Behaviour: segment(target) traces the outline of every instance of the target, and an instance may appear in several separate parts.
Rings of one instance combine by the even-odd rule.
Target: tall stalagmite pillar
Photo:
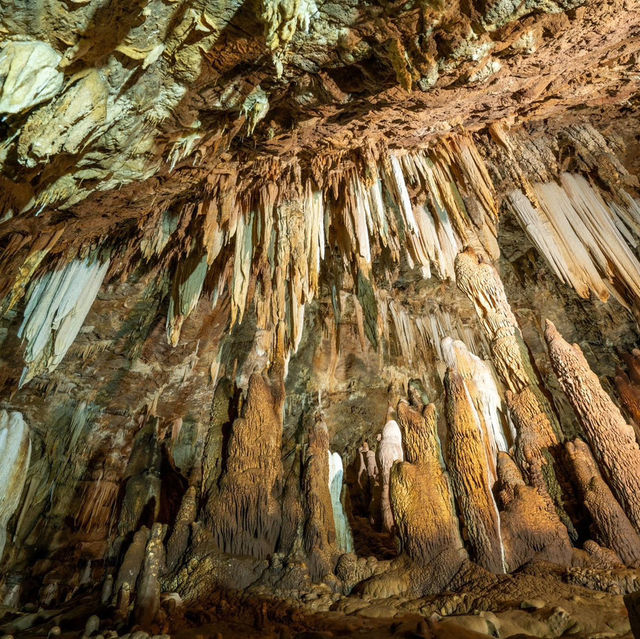
[[[282,422],[282,412],[284,400],[284,385],[282,381],[282,370],[278,370],[270,381],[265,374],[253,374],[250,379],[242,417],[237,418],[234,422],[229,440],[226,467],[220,481],[220,489],[211,519],[219,548],[225,552],[262,558],[274,552],[280,531],[282,517],[280,499],[283,472],[281,458]]]
[[[391,505],[404,552],[415,562],[432,571],[432,584],[434,593],[447,585],[468,557],[463,545],[448,475],[443,469],[440,445],[437,433],[436,409],[433,404],[428,405],[422,414],[413,408],[404,400],[398,404],[397,413],[404,439],[407,461],[394,464],[391,471],[390,488]]]
[[[457,255],[455,266],[457,285],[472,301],[490,342],[493,364],[507,389],[506,398],[517,431],[515,456],[528,481],[542,493],[550,495],[562,521],[572,534],[574,529],[562,505],[562,495],[555,473],[551,451],[559,444],[561,433],[555,413],[541,389],[515,317],[512,312],[499,274],[493,266],[485,261],[470,248]]]
[[[495,573],[501,573],[505,571],[498,509],[494,499],[489,481],[489,472],[482,435],[478,427],[474,413],[475,409],[467,392],[462,377],[449,369],[445,377],[445,386],[447,393],[447,419],[449,427],[449,437],[447,451],[447,465],[451,474],[453,488],[472,550],[472,558],[484,568]]]
[[[329,436],[326,424],[319,414],[308,430],[308,443],[302,480],[304,499],[305,521],[303,536],[305,550],[309,558],[312,578],[316,580],[324,577],[333,570],[337,554],[336,543],[336,535],[329,481]]]
[[[640,450],[632,427],[626,423],[619,409],[603,389],[597,376],[591,370],[587,361],[578,345],[571,345],[565,341],[551,322],[547,320],[545,334],[553,367],[562,387],[579,419],[602,474],[637,530],[640,531]]]

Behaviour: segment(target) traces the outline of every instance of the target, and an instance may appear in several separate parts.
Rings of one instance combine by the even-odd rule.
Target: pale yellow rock
[[[0,50],[0,113],[6,113],[15,114],[52,99],[62,88],[63,74],[57,69],[62,57],[49,44],[37,41],[23,42],[9,42]]]
[[[62,152],[73,154],[80,152],[100,131],[100,127],[106,123],[107,115],[108,84],[100,72],[94,69],[79,78],[55,101],[34,113],[25,125],[18,142],[18,154],[21,162],[27,166],[32,167]]]

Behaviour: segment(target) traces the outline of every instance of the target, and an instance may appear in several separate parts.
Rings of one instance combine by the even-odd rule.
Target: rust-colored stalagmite
[[[225,470],[220,481],[220,488],[212,524],[218,547],[225,552],[264,558],[275,550],[281,524],[281,512],[280,497],[283,473],[280,452],[282,433],[282,410],[284,398],[284,387],[280,367],[271,381],[263,374],[252,374],[242,415],[234,421],[228,445],[228,453]]]
[[[189,540],[190,530],[190,525],[195,521],[196,513],[196,490],[194,486],[190,486],[183,497],[172,531],[167,543],[167,551],[166,556],[168,569],[176,566],[187,548]]]
[[[501,537],[499,515],[489,483],[489,471],[482,437],[474,413],[475,409],[466,391],[462,377],[449,369],[445,377],[445,386],[447,393],[447,419],[449,427],[449,437],[447,449],[447,465],[450,471],[454,493],[467,533],[472,552],[472,558],[483,567],[495,573],[504,573],[503,551]]]
[[[167,528],[166,524],[154,523],[152,527],[150,537],[146,547],[145,554],[136,594],[135,616],[137,623],[147,628],[156,618],[160,609],[160,579],[165,568],[165,551],[163,543]]]
[[[528,481],[542,493],[547,492],[552,499],[563,523],[573,532],[573,526],[562,505],[561,489],[555,473],[552,452],[560,440],[561,432],[555,412],[540,387],[529,354],[510,306],[500,276],[494,267],[485,261],[470,248],[457,255],[455,266],[458,286],[472,301],[489,340],[494,364],[499,375],[507,390],[506,398],[516,429],[515,456]]]
[[[632,525],[622,508],[601,476],[598,466],[588,445],[579,438],[571,442],[567,442],[566,447],[567,455],[572,467],[581,498],[592,519],[591,532],[596,542],[615,551],[623,562],[629,566],[640,566],[640,537]]]
[[[302,480],[304,497],[305,521],[303,534],[305,550],[309,558],[311,577],[318,580],[334,570],[336,558],[336,535],[329,484],[329,436],[327,427],[321,415],[317,415],[308,432],[308,445],[305,457],[305,466]]]
[[[562,524],[552,504],[540,494],[536,488],[526,485],[517,466],[508,453],[498,452],[499,497],[502,507],[500,514],[500,521],[507,569],[511,572],[533,559],[544,560],[563,565],[569,565],[572,557],[572,547],[566,527]]]
[[[432,588],[434,592],[446,586],[468,558],[462,542],[449,479],[442,466],[440,445],[437,434],[437,422],[435,405],[431,404],[425,407],[423,415],[404,401],[400,401],[397,410],[398,420],[402,429],[407,461],[394,464],[391,471],[390,492],[393,514],[404,552],[424,569],[428,569]]]
[[[547,320],[545,334],[553,368],[567,397],[579,418],[595,458],[605,479],[637,530],[640,530],[640,450],[632,427],[626,423],[618,408],[601,386],[598,377],[591,370],[587,361],[578,345],[571,345],[564,340],[551,322]]]
[[[627,365],[628,370],[628,374],[624,372],[621,368],[616,371],[615,383],[622,403],[629,413],[632,419],[632,425],[636,434],[636,439],[640,442],[640,350],[634,349],[629,353],[623,354],[623,358]]]
[[[146,526],[144,526],[134,533],[132,542],[128,548],[125,554],[114,584],[113,593],[114,597],[113,602],[117,607],[121,614],[124,614],[129,604],[131,593],[135,591],[136,584],[144,560],[146,547],[150,532]]]

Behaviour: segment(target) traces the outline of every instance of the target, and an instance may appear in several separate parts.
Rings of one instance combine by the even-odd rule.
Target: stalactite
[[[566,528],[561,522],[551,502],[543,497],[534,487],[526,485],[518,468],[508,453],[501,451],[498,455],[498,469],[499,479],[498,492],[502,506],[500,513],[501,532],[505,550],[505,564],[508,571],[512,572],[533,559],[546,561],[567,566],[571,564],[572,552],[571,542]]]
[[[591,370],[588,363],[577,344],[572,346],[565,341],[551,322],[547,320],[545,334],[552,365],[562,387],[579,419],[605,479],[624,508],[636,529],[640,531],[640,450],[632,427],[626,423],[618,408],[601,386],[598,377]]]
[[[88,257],[74,260],[61,269],[49,272],[30,284],[23,321],[17,334],[27,342],[24,355],[25,365],[20,381],[21,387],[41,372],[54,370],[62,360],[75,339],[94,301],[109,266],[109,260],[102,262],[97,258]]]
[[[198,251],[193,251],[184,262],[180,262],[176,270],[170,298],[166,324],[168,342],[174,346],[178,343],[183,323],[195,307],[199,299],[207,272],[207,255]]]
[[[402,434],[399,425],[392,417],[393,411],[390,409],[387,416],[388,420],[383,429],[382,433],[378,436],[379,442],[376,455],[380,474],[381,493],[380,504],[383,528],[388,532],[392,530],[394,525],[393,516],[389,496],[389,483],[391,470],[395,461],[403,461]]]
[[[274,551],[281,525],[281,507],[279,498],[282,487],[282,465],[280,455],[282,432],[282,408],[284,400],[284,387],[281,366],[279,372],[274,372],[272,383],[263,375],[255,373],[251,376],[242,415],[234,421],[229,440],[225,471],[220,480],[220,489],[216,500],[215,513],[211,518],[215,536],[220,549],[225,552],[263,558]]]
[[[442,465],[440,444],[437,433],[437,420],[435,406],[431,403],[422,414],[401,400],[397,409],[398,419],[402,429],[407,461],[394,464],[391,474],[390,491],[393,513],[404,552],[414,561],[430,572],[431,582],[425,586],[434,593],[446,586],[468,558],[461,539],[449,478]]]
[[[615,551],[626,565],[637,567],[640,563],[640,537],[632,525],[624,511],[613,495],[609,487],[602,478],[596,462],[587,444],[578,438],[572,442],[566,442],[567,455],[572,467],[580,497],[592,519],[591,532],[596,542]]]
[[[343,478],[344,474],[342,458],[339,453],[329,451],[329,485],[333,512],[333,516],[336,533],[336,542],[339,552],[344,553],[349,553],[354,551],[353,539],[351,529],[342,502]]]
[[[472,557],[483,567],[495,573],[504,573],[504,562],[498,510],[496,506],[489,481],[490,473],[481,434],[477,426],[477,416],[475,408],[464,385],[464,380],[458,373],[448,370],[444,380],[447,393],[447,420],[449,428],[449,437],[447,449],[447,465],[450,470],[453,488],[472,551]]]
[[[573,287],[583,297],[587,299],[592,292],[605,302],[612,291],[623,304],[637,303],[640,286],[640,263],[633,253],[633,238],[619,217],[630,218],[620,206],[607,205],[598,191],[581,174],[561,173],[560,184],[554,182],[534,184],[532,188],[535,199],[533,203],[519,190],[512,191],[509,198],[512,210],[537,247],[560,279]]]
[[[305,456],[302,484],[304,499],[305,521],[303,536],[305,549],[309,558],[311,577],[315,580],[321,579],[333,571],[337,555],[336,536],[329,476],[329,432],[321,414],[317,414],[308,430],[308,444]]]
[[[31,441],[28,428],[21,413],[15,411],[10,413],[1,409],[0,414],[0,561],[3,557],[7,533],[6,528],[9,521],[19,505],[29,466],[31,453]]]

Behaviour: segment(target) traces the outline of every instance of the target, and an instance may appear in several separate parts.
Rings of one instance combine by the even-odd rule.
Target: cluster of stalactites
[[[75,259],[62,268],[48,272],[31,283],[27,293],[27,302],[18,335],[26,342],[24,357],[26,365],[20,380],[21,386],[38,374],[56,369],[75,339],[96,297],[109,265],[109,259],[103,262],[92,255],[83,259]]]
[[[403,262],[420,269],[425,278],[434,272],[442,279],[455,278],[454,259],[459,250],[470,243],[496,258],[498,254],[496,239],[497,210],[490,178],[470,137],[460,136],[441,141],[433,150],[401,155],[389,154],[359,170],[354,168],[328,178],[329,182],[319,189],[309,180],[293,189],[299,195],[283,200],[275,184],[266,185],[250,205],[241,197],[235,180],[230,175],[211,188],[209,195],[198,207],[196,215],[202,219],[202,238],[176,270],[167,324],[168,340],[176,345],[184,319],[194,309],[208,277],[213,283],[212,299],[215,306],[225,289],[230,297],[230,326],[240,323],[250,307],[255,310],[258,330],[275,332],[285,326],[287,352],[295,352],[301,340],[305,306],[317,295],[321,267],[328,246],[337,247],[346,269],[352,273],[357,296],[376,297],[371,265],[385,250],[395,264]],[[146,242],[145,246],[165,245],[164,237]],[[367,337],[375,344],[379,327],[374,326]],[[164,222],[157,232],[166,234]]]

